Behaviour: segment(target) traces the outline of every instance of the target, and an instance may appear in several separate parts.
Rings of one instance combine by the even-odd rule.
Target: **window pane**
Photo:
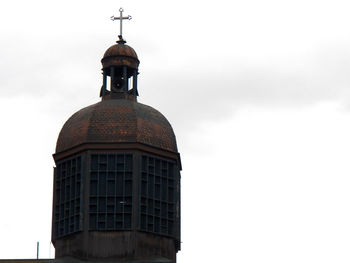
[[[54,211],[54,238],[58,238],[81,230],[80,221],[81,212],[80,201],[80,188],[81,166],[82,159],[80,156],[64,160],[57,163],[57,169],[55,169],[54,178]]]
[[[131,228],[132,196],[133,189],[132,174],[132,168],[133,154],[110,154],[92,154],[91,159],[92,163],[91,168],[95,167],[96,170],[91,169],[90,174],[90,205],[89,203],[90,213],[96,211],[96,224],[90,225],[91,230],[93,226],[98,230],[111,230]],[[98,202],[94,201],[96,195]]]

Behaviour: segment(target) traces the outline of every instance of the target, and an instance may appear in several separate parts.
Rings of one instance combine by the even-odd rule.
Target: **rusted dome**
[[[127,66],[131,68],[137,69],[139,65],[139,61],[136,53],[134,49],[131,47],[127,45],[122,43],[118,43],[108,48],[104,54],[104,55],[101,61],[104,69],[109,67],[112,66]]]
[[[71,116],[64,125],[60,132],[57,142],[56,149],[56,154],[82,144],[89,143],[140,143],[165,150],[177,153],[177,148],[175,135],[171,126],[167,120],[161,113],[149,106],[126,99],[107,99],[82,109]]]

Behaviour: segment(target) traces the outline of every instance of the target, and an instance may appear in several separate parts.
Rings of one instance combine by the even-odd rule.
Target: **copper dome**
[[[131,47],[127,45],[122,43],[121,45],[120,43],[112,46],[107,49],[101,61],[103,66],[103,68],[107,68],[111,66],[127,66],[131,68],[137,69],[139,64],[139,61],[136,53],[134,49]]]
[[[171,126],[167,120],[161,113],[149,106],[126,99],[107,99],[82,109],[71,116],[66,122],[60,132],[57,142],[56,149],[56,154],[82,144],[89,143],[140,143],[165,150],[177,153],[177,148],[175,135]]]

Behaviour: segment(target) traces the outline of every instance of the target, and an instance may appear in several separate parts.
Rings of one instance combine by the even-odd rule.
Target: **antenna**
[[[39,242],[37,242],[37,261],[39,258]]]

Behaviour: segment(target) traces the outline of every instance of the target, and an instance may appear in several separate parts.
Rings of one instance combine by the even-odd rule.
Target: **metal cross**
[[[120,15],[119,17],[112,16],[111,19],[112,21],[116,20],[120,20],[120,34],[119,36],[122,40],[122,21],[126,19],[130,20],[133,18],[130,15],[123,17],[123,10],[124,12],[123,8],[121,8],[119,9]]]

